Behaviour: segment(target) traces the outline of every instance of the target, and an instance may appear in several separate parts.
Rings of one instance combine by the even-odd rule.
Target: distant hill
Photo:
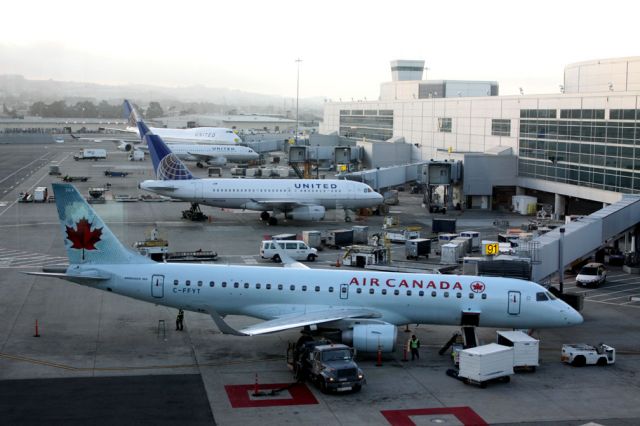
[[[147,103],[152,101],[167,102],[204,102],[235,107],[258,107],[262,109],[266,107],[272,107],[282,110],[295,110],[295,101],[290,97],[254,93],[222,88],[212,88],[204,86],[164,87],[137,84],[129,85],[109,85],[66,81],[44,80],[29,80],[20,75],[0,75],[0,102],[6,99],[12,99],[32,103],[37,101],[50,102],[58,100],[64,100],[71,102],[82,100],[106,100],[110,102],[120,102],[125,98],[133,99],[142,103]],[[323,98],[300,98],[300,108],[322,114]]]

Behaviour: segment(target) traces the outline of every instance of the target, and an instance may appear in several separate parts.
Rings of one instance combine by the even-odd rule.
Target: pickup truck
[[[325,340],[312,340],[301,338],[297,344],[290,343],[287,353],[287,362],[297,380],[302,381],[308,379],[317,385],[324,394],[331,391],[342,392],[351,391],[356,392],[360,391],[365,381],[363,372],[353,359],[354,349],[344,344],[335,344]]]
[[[565,344],[562,346],[561,361],[578,367],[588,365],[606,366],[615,363],[615,349],[605,344],[601,343],[595,346],[584,344]]]

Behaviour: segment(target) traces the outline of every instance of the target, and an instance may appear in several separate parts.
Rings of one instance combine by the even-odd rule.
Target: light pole
[[[300,62],[302,62],[303,61],[299,58],[294,61],[297,63],[297,80],[296,101],[296,128],[295,141],[297,145],[298,130],[299,128],[299,78]]]

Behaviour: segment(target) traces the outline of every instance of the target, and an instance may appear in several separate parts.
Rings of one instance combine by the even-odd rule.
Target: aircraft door
[[[521,293],[518,291],[509,291],[508,296],[509,301],[508,302],[508,314],[513,315],[520,315]]]
[[[340,287],[340,299],[348,299],[349,288],[349,284],[341,284]]]
[[[151,292],[153,297],[158,298],[163,298],[164,292],[164,276],[162,275],[153,275],[151,281]]]

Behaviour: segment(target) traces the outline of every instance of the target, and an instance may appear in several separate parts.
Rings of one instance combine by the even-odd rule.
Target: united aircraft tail
[[[123,118],[128,119],[127,126],[130,127],[137,128],[137,123],[138,119],[137,114],[135,110],[129,101],[125,98],[123,105]]]
[[[142,120],[138,120],[137,124],[141,138],[147,145],[150,153],[157,179],[160,180],[184,180],[195,179],[188,169],[168,147],[158,135],[153,134]]]
[[[52,185],[65,245],[70,265],[87,264],[113,264],[136,263],[149,263],[153,261],[127,248],[119,241],[93,209],[80,194],[74,186],[64,183],[53,183]]]

